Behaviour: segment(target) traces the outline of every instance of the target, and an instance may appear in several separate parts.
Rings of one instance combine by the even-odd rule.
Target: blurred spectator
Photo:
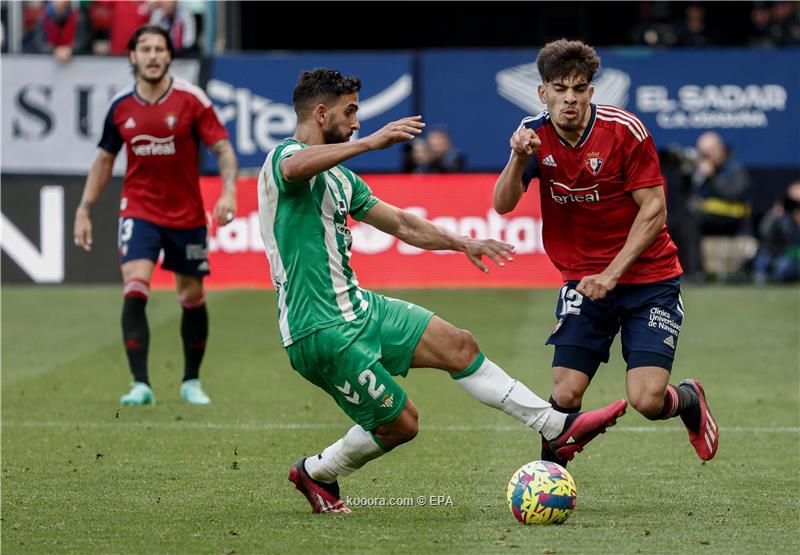
[[[178,56],[197,52],[197,35],[196,22],[193,14],[184,8],[178,6],[177,0],[156,0],[151,3],[152,11],[150,23],[168,30],[173,45]]]
[[[704,6],[697,3],[687,5],[685,9],[684,20],[675,26],[676,46],[702,47],[708,46],[714,43],[709,36],[706,19],[706,10]]]
[[[749,175],[744,167],[738,161],[718,133],[710,131],[702,134],[697,141],[697,157],[691,179],[691,197],[689,201],[689,213],[690,221],[687,231],[689,247],[687,273],[690,278],[703,276],[700,243],[704,236],[727,236],[746,235],[751,233],[751,187]]]
[[[689,210],[689,201],[691,190],[691,178],[696,162],[696,151],[692,149],[686,149],[674,144],[658,151],[660,167],[666,182],[667,191],[666,195],[669,233],[678,248],[678,254],[681,265],[687,270],[691,265],[691,250],[692,246],[689,240],[693,236],[688,232],[692,222]]]
[[[412,173],[459,173],[465,171],[465,155],[453,146],[450,136],[443,127],[435,127],[425,133],[425,137],[414,140],[411,145],[405,165],[405,171]]]
[[[652,46],[672,46],[676,44],[678,39],[672,21],[672,17],[669,8],[669,3],[665,2],[640,1],[637,6],[638,16],[638,22],[633,30],[633,44]]]
[[[128,51],[127,46],[130,38],[136,29],[150,21],[150,7],[148,2],[136,0],[125,0],[117,1],[101,0],[111,8],[111,25],[109,31],[110,48],[109,53],[113,55],[127,55]]]
[[[769,7],[763,2],[755,2],[750,14],[751,23],[750,38],[749,42],[750,46],[759,47],[770,47],[775,46],[774,42],[770,34],[770,21],[771,19]]]
[[[780,1],[776,2],[755,2],[750,14],[751,24],[750,38],[749,42],[750,46],[761,47],[789,46],[800,44],[800,19],[798,19],[798,3],[790,1]]]
[[[56,60],[62,63],[68,62],[74,54],[81,54],[88,53],[90,49],[90,38],[87,15],[82,10],[73,7],[71,0],[53,0],[44,4],[44,10],[36,25],[26,46],[26,51],[36,53],[52,53]]]
[[[762,219],[759,229],[759,234],[761,241],[759,250],[753,262],[754,278],[755,283],[778,282],[795,282],[800,280],[800,179],[795,181],[788,187],[785,197],[776,203]]]

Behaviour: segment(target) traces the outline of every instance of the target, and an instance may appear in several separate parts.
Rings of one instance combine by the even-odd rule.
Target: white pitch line
[[[343,429],[348,424],[296,423],[247,423],[225,424],[194,422],[155,422],[141,421],[127,422],[121,419],[114,422],[74,422],[52,421],[3,421],[1,427],[8,428],[15,427],[48,428],[147,428],[254,431],[284,430]],[[476,426],[454,425],[432,425],[422,427],[426,430],[436,432],[517,432],[524,430],[524,426]],[[721,427],[721,433],[761,433],[800,434],[800,427],[737,427]],[[685,433],[684,427],[662,426],[631,426],[629,427],[615,427],[607,430],[611,433]]]

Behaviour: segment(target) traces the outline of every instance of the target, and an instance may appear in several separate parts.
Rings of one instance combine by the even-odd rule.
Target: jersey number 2
[[[377,399],[385,390],[385,385],[382,384],[376,388],[377,380],[375,375],[371,369],[365,369],[359,376],[359,383],[362,385],[369,383],[367,388],[368,392],[373,399]]]

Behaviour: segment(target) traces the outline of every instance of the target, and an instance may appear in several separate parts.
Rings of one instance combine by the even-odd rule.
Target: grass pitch
[[[2,553],[157,553],[502,552],[514,548],[521,553],[800,553],[800,354],[800,297],[796,288],[685,287],[686,316],[673,378],[700,377],[722,431],[717,459],[704,465],[697,459],[679,420],[651,423],[632,410],[569,465],[579,490],[577,508],[564,526],[526,527],[516,522],[504,503],[507,481],[519,466],[538,457],[538,438],[511,419],[472,400],[442,372],[420,368],[401,382],[421,411],[419,437],[342,481],[343,496],[383,499],[387,506],[355,507],[351,515],[315,515],[286,479],[288,467],[302,455],[315,453],[341,436],[350,424],[332,401],[293,372],[278,342],[275,301],[271,291],[210,292],[211,336],[201,378],[214,403],[209,407],[187,407],[178,396],[182,364],[179,336],[179,309],[173,293],[154,293],[148,307],[151,335],[151,380],[158,403],[154,407],[117,408],[129,381],[119,330],[120,287],[4,287],[2,293]],[[472,330],[489,357],[544,396],[549,392],[551,349],[542,345],[554,322],[555,291],[393,291],[391,295],[424,305],[459,326]],[[616,344],[610,364],[602,367],[584,401],[592,409],[624,395],[624,367]],[[388,506],[410,497],[414,506]],[[431,504],[431,496],[443,496],[440,505]]]

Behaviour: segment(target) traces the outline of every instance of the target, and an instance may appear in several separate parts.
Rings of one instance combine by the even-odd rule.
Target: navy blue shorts
[[[621,331],[622,352],[629,369],[641,366],[657,366],[671,369],[684,314],[679,277],[653,283],[619,285],[603,299],[594,301],[578,293],[575,289],[579,281],[568,281],[560,290],[556,309],[557,325],[545,344],[557,346],[553,366],[566,366],[586,373],[592,376],[601,362],[608,362],[610,349],[615,336]]]
[[[208,260],[207,231],[206,226],[189,229],[174,229],[161,226],[141,218],[120,218],[118,240],[121,264],[135,259],[147,259],[157,263],[162,248],[164,253],[162,268],[179,274],[191,276],[205,276],[210,273]]]

